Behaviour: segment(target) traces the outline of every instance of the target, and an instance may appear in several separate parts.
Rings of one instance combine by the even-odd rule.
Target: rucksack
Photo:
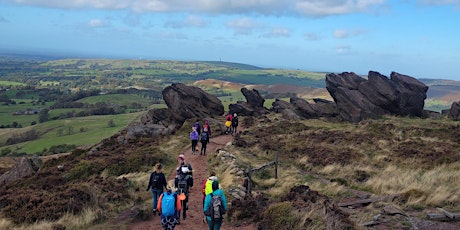
[[[201,142],[207,142],[208,140],[208,133],[207,132],[203,132],[201,135]]]
[[[157,188],[160,178],[160,175],[158,173],[154,172],[151,174],[153,174],[151,184],[152,188]]]
[[[222,203],[222,199],[220,195],[214,195],[212,192],[211,195],[211,200],[207,210],[207,213],[204,213],[208,216],[210,216],[212,221],[216,221],[223,220],[223,216],[225,213],[225,211]]]
[[[187,175],[181,174],[180,173],[178,180],[178,189],[179,193],[183,193],[187,194],[188,192],[188,179]]]
[[[164,191],[161,205],[162,209],[161,211],[162,215],[167,217],[174,216],[175,214],[176,208],[175,210],[176,200],[176,194],[171,192],[171,193],[167,194],[169,193]]]
[[[238,126],[238,118],[236,117],[235,116],[232,120],[232,126]]]

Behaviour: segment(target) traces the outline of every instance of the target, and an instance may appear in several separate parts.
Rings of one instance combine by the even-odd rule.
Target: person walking
[[[151,187],[152,198],[153,196],[152,206],[153,214],[157,214],[157,208],[158,200],[160,196],[163,192],[163,188],[167,189],[167,183],[166,178],[163,172],[162,171],[163,167],[161,163],[157,163],[155,166],[155,170],[151,173],[148,185],[146,191],[148,191]]]
[[[210,230],[219,230],[223,222],[223,216],[227,209],[227,202],[223,190],[219,188],[219,185],[218,181],[212,181],[212,188],[213,192],[209,194],[205,197],[205,201],[203,210],[205,214],[209,229]]]
[[[214,171],[211,171],[209,177],[203,181],[202,186],[203,203],[203,207],[204,207],[204,203],[206,196],[213,192],[212,187],[213,180],[214,181],[218,181],[218,177],[217,179],[216,174]]]
[[[209,142],[209,134],[207,128],[205,128],[201,134],[200,142],[202,143],[200,153],[200,155],[206,155],[206,151],[207,145]]]
[[[232,120],[232,135],[235,134],[236,134],[238,125],[238,118],[236,113],[234,113]]]
[[[190,138],[192,146],[192,154],[195,155],[198,142],[199,136],[198,131],[197,133],[196,127],[192,127],[192,131],[190,133]]]
[[[226,128],[225,134],[227,134],[231,133],[232,129],[232,121],[233,117],[230,111],[229,111],[225,118],[226,118],[225,126]]]
[[[174,229],[176,224],[179,223],[177,217],[176,213],[181,211],[182,209],[181,203],[179,197],[178,199],[178,195],[169,188],[168,188],[166,192],[164,192],[160,195],[158,204],[157,205],[157,209],[159,212],[161,220],[161,223],[163,230],[172,230]]]
[[[179,155],[179,160],[180,162],[179,167],[177,171],[178,173],[175,178],[174,183],[174,184],[177,189],[177,193],[180,197],[184,197],[181,200],[182,204],[181,202],[183,213],[183,220],[185,220],[187,216],[186,212],[188,209],[189,190],[192,186],[193,188],[193,183],[192,168],[190,164],[185,161],[184,155],[180,154],[182,155]],[[177,213],[178,219],[179,224],[180,222],[180,212]]]

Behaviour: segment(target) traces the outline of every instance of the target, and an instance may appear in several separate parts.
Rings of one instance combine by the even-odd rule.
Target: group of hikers
[[[173,230],[177,224],[181,224],[180,223],[182,213],[182,220],[186,220],[187,214],[190,188],[194,185],[192,166],[185,159],[185,155],[181,153],[178,157],[178,167],[175,169],[177,174],[174,180],[174,189],[168,185],[165,175],[162,171],[163,167],[160,163],[156,163],[154,172],[151,173],[147,189],[151,191],[153,199],[152,204],[153,214],[159,215],[161,219],[161,224],[164,230]],[[204,221],[206,222],[210,230],[219,230],[223,222],[223,216],[227,209],[227,201],[223,191],[220,187],[215,172],[211,171],[209,178],[205,179],[202,184],[203,204]],[[207,119],[201,127],[198,119],[193,125],[190,137],[192,144],[192,154],[195,155],[198,149],[198,141],[202,143],[200,155],[206,155],[206,146],[210,141],[211,129]],[[233,114],[229,112],[226,117],[226,125],[227,129],[225,133],[233,135],[236,131],[238,124],[237,113]],[[228,127],[227,122],[231,122]]]
[[[192,154],[195,155],[198,150],[198,142],[202,142],[201,143],[200,155],[206,156],[206,152],[207,144],[210,143],[211,132],[211,128],[208,120],[205,120],[202,127],[198,118],[194,124],[193,123],[192,130],[190,133],[191,146],[192,150]],[[236,134],[238,125],[238,118],[236,113],[232,114],[230,111],[226,116],[225,127],[226,127],[225,134],[232,134],[230,135]]]
[[[225,134],[232,134],[230,135],[236,134],[238,125],[238,118],[236,113],[235,113],[232,115],[230,111],[226,116],[226,120],[225,125],[226,129]]]

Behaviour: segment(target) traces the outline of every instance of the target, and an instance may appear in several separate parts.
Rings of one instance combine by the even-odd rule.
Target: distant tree
[[[49,120],[49,113],[48,115],[49,109],[45,108],[46,109],[41,109],[39,113],[39,122],[41,123],[45,122]]]

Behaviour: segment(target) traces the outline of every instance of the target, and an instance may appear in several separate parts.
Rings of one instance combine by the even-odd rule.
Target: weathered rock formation
[[[209,117],[220,116],[224,114],[224,108],[221,101],[215,96],[205,92],[201,89],[197,87],[191,86],[187,86],[183,84],[179,83],[175,83],[170,86],[166,87],[162,92],[164,101],[173,114],[177,114],[177,118],[181,121],[185,121],[186,119],[198,117]]]
[[[224,113],[224,108],[220,100],[215,96],[207,93],[198,87],[188,86],[180,83],[176,83],[165,88],[162,92],[164,100],[168,108],[157,109],[149,110],[146,114],[141,117],[140,122],[134,122],[118,134],[117,139],[119,143],[126,143],[140,136],[152,136],[167,135],[173,133],[182,126],[185,120],[192,118],[211,118],[217,116],[222,116]]]
[[[0,176],[0,185],[8,184],[9,183],[15,180],[30,176],[34,174],[40,169],[42,165],[42,161],[41,160],[38,156],[35,156],[31,158],[22,157],[21,160],[16,163],[11,169]]]
[[[303,118],[306,119],[316,118],[323,117],[329,118],[338,116],[338,111],[335,103],[327,100],[316,98],[312,100],[316,103],[312,104],[305,100],[301,98],[295,97],[291,97],[289,102],[277,99],[272,103],[272,109],[276,112],[281,112],[284,118],[290,120],[295,120]]]
[[[229,111],[232,113],[237,113],[238,115],[253,116],[257,116],[263,114],[265,114],[269,112],[264,106],[265,99],[261,96],[259,92],[255,89],[250,90],[242,87],[241,91],[244,96],[245,96],[247,102],[239,101],[235,104],[230,104],[229,107]]]
[[[453,102],[449,111],[448,116],[450,118],[454,120],[460,120],[460,101],[455,101],[457,102]]]
[[[331,74],[326,74],[326,87],[336,103],[342,119],[351,122],[358,122],[364,119],[373,118],[377,118],[385,114],[389,114],[401,116],[414,116],[421,117],[423,114],[424,101],[426,98],[426,94],[428,87],[421,82],[412,77],[393,72],[390,79],[377,72],[370,71],[367,80],[353,73]]]

